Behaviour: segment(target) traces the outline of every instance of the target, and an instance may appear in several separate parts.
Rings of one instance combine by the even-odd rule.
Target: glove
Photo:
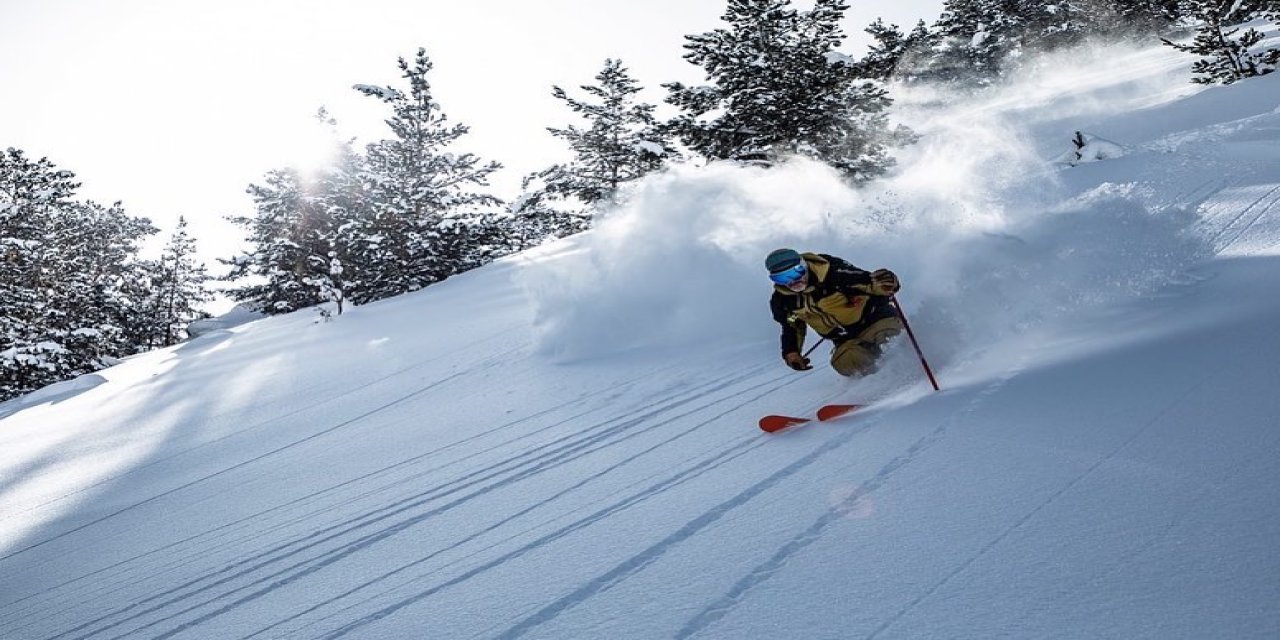
[[[900,288],[900,284],[896,275],[891,271],[887,269],[879,269],[871,273],[871,291],[873,295],[886,296],[891,296],[897,293]]]
[[[812,369],[809,359],[804,357],[798,352],[790,352],[783,355],[784,360],[788,366],[797,371],[804,371]]]

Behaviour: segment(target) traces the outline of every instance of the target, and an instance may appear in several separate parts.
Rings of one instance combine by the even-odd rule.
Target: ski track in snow
[[[465,375],[466,371],[460,371],[425,386],[412,393],[376,407],[357,416],[252,458],[189,482],[141,501],[129,505],[91,521],[0,556],[0,562],[4,561],[83,530],[137,508],[177,493],[246,466],[251,465],[305,443],[358,423],[367,418],[408,401]],[[298,410],[285,415],[294,415],[302,411]],[[500,357],[493,357],[493,361],[498,362]],[[276,418],[267,422],[272,422],[281,418]]]
[[[754,370],[733,378],[716,381],[687,389],[674,397],[640,407],[626,415],[609,419],[581,429],[550,443],[523,450],[511,458],[467,474],[450,484],[436,487],[426,493],[399,500],[358,518],[348,520],[317,531],[294,541],[272,547],[260,553],[236,560],[217,571],[160,592],[132,603],[128,606],[102,615],[63,632],[55,637],[90,638],[140,622],[147,616],[154,614],[163,616],[137,626],[132,626],[122,634],[113,637],[119,638],[146,631],[184,615],[192,613],[252,589],[234,600],[164,632],[156,637],[169,637],[217,617],[267,594],[276,589],[296,581],[400,532],[485,494],[586,455],[600,451],[643,433],[638,427],[662,420],[665,415],[688,404],[698,405],[687,413],[664,419],[674,419],[705,411],[708,405],[698,403],[720,404],[732,400],[731,410],[741,402],[743,393],[757,391],[756,398],[769,394],[784,385],[795,383],[795,378],[779,383],[777,378],[771,378],[726,396],[717,398],[717,393],[758,375]],[[718,454],[709,460],[702,461],[676,475],[672,479],[583,520],[532,546],[522,548],[520,554],[529,551],[588,525],[620,509],[658,494],[665,489],[700,475],[724,463],[715,461],[723,456]],[[632,460],[616,464],[602,472],[581,481],[570,488],[501,521],[506,522],[550,504],[560,497],[603,476],[615,469]],[[423,559],[384,576],[385,578],[428,561],[436,556],[461,546],[499,528],[501,522],[477,532],[458,543],[435,552]],[[341,427],[429,390],[423,389],[401,399],[318,433],[314,437]],[[414,510],[444,498],[474,488],[471,492],[425,512],[415,514]],[[26,600],[120,566],[128,566],[132,559],[22,599]],[[294,561],[294,557],[314,551],[330,541],[339,545],[313,556]],[[522,434],[518,439],[530,437],[540,431],[574,421],[582,416],[576,415],[534,432]],[[693,431],[695,427],[649,448],[645,453],[670,444]],[[461,582],[481,572],[472,571],[462,577],[433,588],[432,592]],[[374,526],[383,526],[352,541],[341,540],[346,536]],[[74,533],[102,521],[98,520],[62,534],[58,537]],[[407,514],[413,514],[388,526],[383,521]],[[351,590],[345,596],[379,582],[381,578]],[[505,429],[535,417],[528,416],[500,428]],[[205,553],[216,553],[220,548],[201,545]],[[751,445],[746,450],[759,446],[761,441],[753,439],[745,442]],[[315,607],[281,622],[283,623],[315,610]],[[191,485],[185,485],[154,498],[160,498]],[[731,459],[741,454],[731,454],[734,448],[722,455]],[[125,580],[147,579],[143,576],[130,575]],[[375,614],[363,620],[367,622],[383,617]],[[698,427],[715,422],[713,418],[701,422]],[[294,562],[281,568],[271,568],[287,561]],[[228,469],[201,479],[206,480],[232,469]],[[243,584],[234,584],[241,579],[249,580]],[[472,453],[469,457],[480,455],[486,451]],[[443,380],[433,384],[430,388],[443,384]],[[125,509],[103,518],[119,515]],[[184,607],[175,611],[168,610],[176,606]],[[287,507],[301,501],[295,501],[281,507]],[[269,627],[249,637],[268,631]],[[486,569],[497,565],[489,562]],[[28,550],[39,545],[32,545],[22,551]],[[498,449],[503,445],[496,445],[490,449]],[[287,528],[288,522],[278,528]],[[241,521],[249,521],[255,518],[247,518]],[[338,488],[332,486],[327,492]],[[169,546],[181,545],[184,541]],[[262,575],[269,568],[273,569]]]
[[[1250,202],[1245,207],[1238,207],[1238,202],[1232,202],[1234,208],[1239,208],[1239,213],[1226,222],[1213,237],[1211,241],[1216,250],[1220,252],[1229,248],[1244,237],[1248,233],[1266,216],[1273,215],[1276,205],[1280,203],[1280,184],[1276,184],[1260,196]],[[1222,239],[1236,227],[1238,222],[1249,216],[1248,222],[1239,225],[1234,234],[1228,241]],[[1265,189],[1267,185],[1260,185],[1257,190]],[[1258,206],[1269,199],[1271,200],[1264,206]],[[1256,213],[1251,214],[1256,208]]]
[[[1160,411],[1112,450],[1101,456],[1078,475],[1067,482],[1020,518],[1006,528],[936,582],[923,591],[866,636],[866,640],[872,640],[882,634],[937,592],[997,547],[1012,534],[1018,530],[1113,458],[1132,444],[1154,426],[1159,424],[1181,404],[1193,397],[1190,393],[1221,372],[1216,369],[1207,372],[1185,388],[1172,395],[1172,400]]]
[[[340,405],[345,401],[385,383],[395,381],[402,376],[431,365],[445,356],[440,356],[411,364],[354,387],[348,387],[332,396],[323,383],[298,390],[298,396],[324,398],[316,404],[304,406],[257,422],[187,448],[152,459],[133,467],[122,473],[109,476],[52,499],[0,517],[2,521],[54,505],[60,501],[72,498],[177,458],[188,455],[200,450],[286,420],[326,405]],[[497,339],[497,337],[488,337],[458,348],[462,352]],[[203,417],[207,421],[213,421],[226,416],[229,410],[222,413],[212,413]],[[13,482],[27,474],[23,469],[13,474]],[[489,357],[498,358],[518,352],[521,348],[514,348],[504,354]],[[0,495],[7,487],[6,482],[0,480]]]
[[[941,421],[937,427],[920,437],[901,454],[890,460],[870,478],[852,490],[848,496],[832,507],[803,531],[787,541],[766,561],[749,572],[726,593],[684,624],[675,637],[683,639],[693,637],[733,611],[750,591],[766,581],[787,565],[788,560],[819,539],[830,525],[841,520],[851,506],[878,490],[894,475],[943,438],[948,430],[979,409],[987,399],[1005,387],[1009,381],[1024,369],[1030,357],[1029,353],[1020,363],[973,395],[963,408]],[[861,429],[853,431],[839,443],[841,447],[856,434],[874,427],[876,423],[869,423]]]

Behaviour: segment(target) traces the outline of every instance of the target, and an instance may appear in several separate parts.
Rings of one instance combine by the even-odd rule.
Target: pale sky
[[[240,232],[221,217],[253,212],[245,188],[273,168],[306,163],[321,143],[312,115],[323,105],[338,119],[341,132],[365,142],[389,136],[381,120],[389,114],[381,103],[355,93],[353,83],[399,85],[395,60],[425,46],[436,67],[429,76],[435,97],[452,121],[469,125],[472,131],[453,148],[504,163],[491,192],[507,200],[516,197],[521,176],[567,158],[566,149],[544,129],[573,122],[571,111],[550,95],[552,84],[573,90],[591,82],[607,57],[620,58],[647,91],[645,100],[662,106],[664,81],[702,82],[701,69],[682,60],[684,36],[718,28],[726,0],[103,0],[0,0],[0,147],[16,147],[76,173],[83,186],[79,196],[106,204],[120,199],[130,214],[152,218],[166,238],[179,214],[188,217],[204,258],[217,273],[214,257],[230,257],[239,247]],[[851,0],[843,51],[860,58],[868,42],[861,29],[879,16],[908,28],[919,18],[934,19],[943,0]]]

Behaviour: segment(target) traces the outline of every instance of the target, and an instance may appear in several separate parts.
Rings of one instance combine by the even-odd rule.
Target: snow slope
[[[0,623],[0,638],[920,638],[1273,638],[1280,634],[1280,419],[1280,144],[1280,74],[1208,90],[1186,83],[1188,59],[1167,49],[1109,50],[1044,64],[1057,71],[973,98],[907,93],[901,109],[924,138],[903,155],[900,175],[855,194],[820,167],[798,161],[773,172],[726,166],[678,170],[640,185],[631,206],[610,214],[594,232],[494,264],[414,294],[355,309],[327,324],[308,311],[217,331],[178,347],[132,359],[89,382],[0,406]],[[760,260],[780,245],[838,253],[867,268],[891,266],[904,278],[903,303],[945,389],[931,392],[908,345],[895,342],[876,377],[849,382],[824,369],[798,375],[780,365]],[[768,436],[753,426],[765,412],[805,413],[830,400],[876,402],[854,417]],[[1069,167],[1054,164],[1078,130],[1124,147],[1123,156]]]

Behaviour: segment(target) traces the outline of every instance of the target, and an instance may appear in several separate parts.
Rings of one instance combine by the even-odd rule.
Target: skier
[[[782,326],[781,341],[782,356],[786,364],[797,371],[812,370],[810,360],[801,354],[807,325],[834,344],[830,365],[840,374],[846,376],[862,376],[873,372],[883,344],[902,331],[903,325],[890,300],[900,287],[896,274],[887,269],[867,272],[837,257],[828,254],[804,253],[785,248],[773,251],[766,257],[766,267],[775,286],[770,303],[774,319]]]

